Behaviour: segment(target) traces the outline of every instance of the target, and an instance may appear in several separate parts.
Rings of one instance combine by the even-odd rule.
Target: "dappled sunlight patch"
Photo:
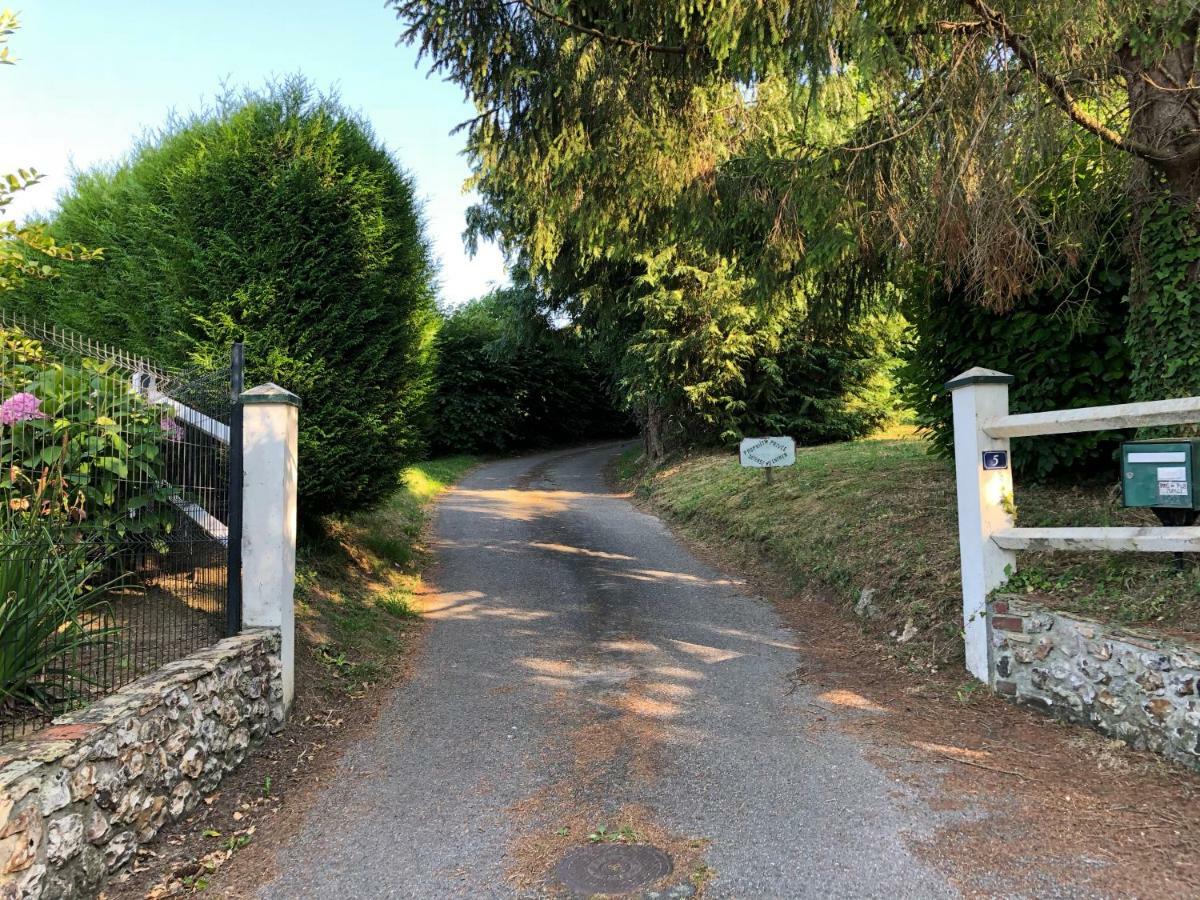
[[[597,685],[601,687],[615,687],[623,684],[633,677],[633,669],[627,666],[597,666],[579,662],[541,657],[524,657],[515,661],[517,665],[534,673],[541,678],[552,678],[556,680],[555,686],[567,688],[581,687],[587,685]]]
[[[482,616],[506,619],[524,622],[538,621],[554,617],[552,612],[541,610],[534,610],[509,606],[489,606],[479,608],[478,615]]]
[[[625,695],[620,702],[620,706],[629,713],[654,719],[667,719],[676,717],[682,712],[681,708],[678,704],[645,696],[639,693]]]
[[[638,653],[650,653],[658,651],[658,646],[651,642],[639,639],[617,639],[598,642],[598,649],[611,652]]]
[[[695,689],[690,687],[672,682],[650,682],[645,685],[645,689],[648,693],[656,694],[675,699],[685,699],[695,694]]]
[[[464,591],[460,592],[441,592],[422,594],[422,608],[426,615],[431,615],[435,613],[444,613],[456,607],[470,602],[484,599],[486,595],[478,591]]]
[[[574,664],[563,660],[556,660],[534,657],[527,657],[517,660],[517,664],[534,672],[562,677],[570,677],[576,675],[577,669]]]
[[[489,538],[466,537],[456,539],[439,536],[433,539],[433,546],[439,551],[456,550],[465,550],[486,551],[490,553],[515,555],[524,553],[529,549],[529,545],[522,541],[499,541]]]
[[[681,651],[702,661],[707,664],[715,664],[725,662],[746,655],[740,652],[673,639],[670,641]]]
[[[472,489],[451,489],[442,504],[445,508],[468,513],[492,515],[501,519],[526,522],[567,511],[572,502],[595,496],[579,492],[563,491],[535,491],[508,488],[492,490]]]
[[[799,645],[794,642],[786,642],[745,631],[740,629],[714,626],[709,626],[709,630],[716,634],[728,637],[732,637],[775,648],[792,651],[800,651]]]
[[[817,700],[848,708],[880,713],[884,713],[888,711],[860,694],[846,689],[834,689],[823,692],[817,696]]]
[[[527,545],[536,549],[546,550],[566,554],[620,561],[634,561],[636,557],[620,554],[593,550],[561,544],[544,542],[531,542]]]
[[[654,673],[664,677],[693,681],[703,680],[705,676],[701,672],[694,670],[672,665],[655,666],[650,670]]]
[[[404,483],[410,493],[419,501],[423,502],[434,497],[446,487],[443,483],[431,477],[421,470],[413,468],[407,471],[404,476]]]
[[[685,573],[673,572],[651,569],[635,569],[631,572],[644,577],[646,580],[657,581],[677,581],[692,584],[708,586],[736,586],[744,583],[740,581],[723,577],[713,578],[704,578]]]
[[[610,576],[621,579],[646,583],[652,583],[660,580],[648,575],[642,574],[638,574],[632,571],[615,571],[613,572],[605,572]]]
[[[302,619],[298,619],[296,623],[301,637],[304,642],[312,646],[319,646],[330,643],[331,639],[328,627],[324,622],[313,617],[306,617]]]
[[[992,756],[989,752],[950,745],[921,741],[910,741],[911,746],[921,750],[966,761],[976,761],[988,759]]]
[[[552,617],[553,613],[548,611],[528,609],[486,602],[489,597],[480,591],[439,592],[422,601],[421,605],[423,613],[426,617],[435,620],[476,620],[482,618],[495,618],[526,622],[535,621]]]

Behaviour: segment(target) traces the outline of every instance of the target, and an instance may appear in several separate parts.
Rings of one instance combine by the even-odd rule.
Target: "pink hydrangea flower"
[[[160,421],[160,427],[167,439],[173,442],[183,442],[185,435],[183,427],[175,421],[174,417],[168,416],[163,416]]]
[[[10,425],[16,422],[23,421],[48,418],[46,414],[40,410],[40,399],[30,392],[19,392],[9,397],[0,404],[0,424]]]

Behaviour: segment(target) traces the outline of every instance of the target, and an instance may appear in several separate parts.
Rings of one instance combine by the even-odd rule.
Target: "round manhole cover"
[[[555,874],[564,886],[572,891],[583,894],[621,894],[649,884],[671,873],[673,865],[669,856],[656,848],[646,845],[598,844],[573,850],[559,862],[555,869]]]

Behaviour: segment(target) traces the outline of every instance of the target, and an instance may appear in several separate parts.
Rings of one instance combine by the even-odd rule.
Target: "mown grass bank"
[[[652,472],[640,472],[636,450],[623,457],[616,470],[658,511],[688,533],[736,558],[757,557],[791,580],[798,590],[811,591],[859,613],[868,628],[887,640],[913,666],[934,668],[962,659],[961,606],[953,468],[950,463],[932,456],[925,440],[910,438],[869,440],[798,449],[796,466],[776,472],[773,484],[767,485],[762,472],[740,468],[735,453],[709,453],[685,457]],[[1009,586],[1047,604],[1100,619],[1186,631],[1200,631],[1200,569],[1190,562],[1180,571],[1170,557],[1147,554],[1026,554],[1019,556],[1019,570]],[[1113,482],[1077,486],[1016,485],[1018,521],[1027,526],[1064,525],[1154,524],[1148,513],[1121,509],[1114,463]]]

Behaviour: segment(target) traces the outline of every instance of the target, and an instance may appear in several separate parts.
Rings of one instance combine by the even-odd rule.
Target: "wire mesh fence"
[[[0,740],[21,736],[70,708],[77,708],[177,658],[213,643],[229,631],[228,588],[231,379],[231,370],[192,372],[165,368],[90,341],[76,334],[0,312],[0,615]]]

